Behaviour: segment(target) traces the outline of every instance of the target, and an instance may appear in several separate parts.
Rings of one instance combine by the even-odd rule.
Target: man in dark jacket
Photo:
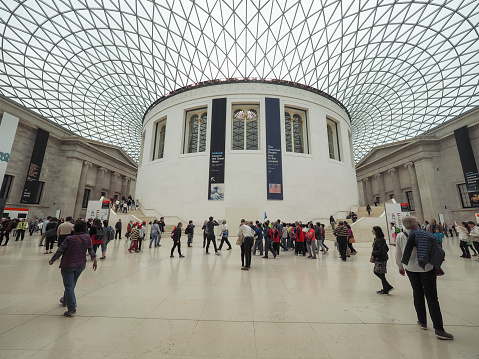
[[[174,231],[174,233],[173,240],[174,244],[171,250],[170,257],[171,258],[175,257],[174,256],[174,252],[175,248],[178,248],[178,253],[180,258],[182,258],[185,256],[181,254],[181,244],[180,239],[181,241],[182,227],[182,222],[179,222],[177,226]]]
[[[121,239],[122,223],[120,218],[117,223],[115,225],[115,239]]]
[[[213,216],[209,216],[209,220],[206,224],[207,232],[207,238],[206,253],[204,254],[209,254],[209,249],[210,243],[212,240],[215,251],[216,256],[221,254],[218,252],[215,237],[214,231],[214,227],[219,225],[219,223],[218,222],[214,220]]]
[[[0,230],[0,244],[1,246],[3,241],[4,236],[6,238],[6,242],[2,246],[6,246],[9,240],[10,232],[12,231],[13,227],[13,223],[10,218],[11,217],[6,217],[3,221],[1,227],[2,227]]]

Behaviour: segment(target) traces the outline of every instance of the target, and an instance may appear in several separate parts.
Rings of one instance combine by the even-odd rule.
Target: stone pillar
[[[122,176],[121,189],[120,196],[120,200],[123,195],[126,199],[128,195],[126,192],[127,188],[127,181],[126,176]]]
[[[437,182],[438,174],[436,167],[433,162],[433,158],[423,158],[414,162],[419,190],[421,194],[421,200],[424,219],[429,221],[434,218],[439,223],[438,213],[443,213],[443,206],[441,206],[439,187]]]
[[[403,203],[404,201],[403,199],[401,186],[398,169],[394,168],[392,168],[387,171],[390,175],[392,180],[394,195],[394,197],[397,203]]]
[[[365,178],[366,187],[366,191],[367,197],[365,202],[367,203],[365,204],[373,205],[374,200],[373,197],[373,193],[372,182],[371,178]]]
[[[135,179],[131,179],[130,184],[130,193],[132,196],[135,201],[136,199],[136,181]]]
[[[97,166],[97,171],[96,175],[95,184],[94,190],[92,192],[91,199],[94,200],[99,200],[101,196],[101,193],[103,189],[104,177],[104,173],[107,172],[107,169],[103,167],[99,166],[98,168]]]
[[[75,208],[78,191],[80,185],[79,180],[82,176],[84,161],[81,159],[74,157],[67,157],[65,166],[62,170],[57,190],[57,194],[58,198],[56,199],[57,207],[54,207],[61,209],[61,217],[73,216]]]
[[[109,198],[112,197],[114,197],[115,193],[116,191],[117,193],[116,187],[117,189],[117,179],[120,175],[119,173],[115,172],[111,172],[110,182],[109,187]]]
[[[83,161],[83,164],[80,177],[78,188],[75,205],[74,212],[73,214],[74,218],[79,218],[82,207],[82,202],[88,173],[89,169],[92,165],[92,163],[87,161]]]
[[[128,198],[128,197],[131,193],[130,192],[131,179],[130,177],[126,177],[126,193],[125,197]]]
[[[363,194],[364,206],[367,206],[368,202],[369,204],[370,197],[368,191],[368,184],[369,178],[365,178],[362,180],[363,188]]]
[[[413,162],[409,162],[404,165],[407,170],[408,168],[410,181],[413,196],[415,208],[415,213],[418,220],[421,224],[424,220],[424,216],[423,212],[421,199],[417,177]]]
[[[380,202],[383,203],[387,201],[385,187],[384,175],[382,173],[378,173],[373,176],[377,179],[378,183],[378,190],[379,190],[378,194],[380,198]]]

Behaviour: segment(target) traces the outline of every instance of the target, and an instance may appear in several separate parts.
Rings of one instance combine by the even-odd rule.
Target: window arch
[[[165,141],[166,135],[166,118],[164,119],[159,121],[155,123],[154,127],[155,131],[154,138],[153,156],[152,160],[155,160],[163,158],[164,154]]]
[[[327,133],[328,139],[329,157],[336,160],[340,161],[341,159],[339,145],[339,135],[338,126],[337,122],[327,119]]]
[[[186,112],[185,125],[185,136],[183,153],[189,153],[206,152],[207,116],[206,108],[202,108]]]
[[[232,150],[259,150],[258,132],[259,126],[258,105],[241,105],[239,106],[233,106],[232,140]]]
[[[308,146],[307,136],[306,115],[306,111],[290,108],[285,108],[285,134],[286,150],[287,152],[304,153],[309,153]]]

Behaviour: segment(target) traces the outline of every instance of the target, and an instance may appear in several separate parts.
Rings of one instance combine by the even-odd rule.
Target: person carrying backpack
[[[114,239],[115,235],[115,230],[110,226],[109,225],[107,220],[103,220],[103,243],[101,243],[102,255],[103,256],[99,258],[102,259],[106,259],[106,254],[107,246],[110,241]]]
[[[93,251],[96,253],[98,247],[99,247],[104,243],[103,239],[104,231],[102,225],[101,220],[97,218],[96,217],[93,221],[92,226],[89,233],[92,241],[93,247]]]

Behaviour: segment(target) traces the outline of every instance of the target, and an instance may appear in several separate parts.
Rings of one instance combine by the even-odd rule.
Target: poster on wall
[[[267,178],[267,200],[283,200],[283,188],[282,165],[281,132],[280,103],[278,98],[265,98],[266,124],[266,156]]]
[[[479,207],[479,175],[475,158],[473,151],[467,126],[464,126],[454,131],[454,133],[461,163],[466,186],[472,207]]]
[[[20,202],[27,204],[36,204],[39,193],[39,180],[42,168],[45,153],[49,136],[49,132],[42,129],[38,127],[35,143],[34,145],[30,162],[27,172],[25,183]]]
[[[217,99],[213,99],[212,104],[211,138],[210,143],[210,156],[209,173],[208,200],[224,200],[225,190],[224,176],[225,170],[225,143],[226,121],[226,98],[221,98]]]
[[[0,185],[2,184],[4,177],[8,164],[16,132],[18,125],[19,119],[5,112],[0,118]],[[6,202],[0,199],[0,213],[2,213]]]
[[[108,220],[110,211],[110,201],[108,200],[105,200],[101,201],[88,201],[86,216],[86,220],[91,218],[93,219],[97,218],[101,220],[101,221],[106,220]]]
[[[409,207],[407,203],[385,203],[385,211],[387,220],[387,224],[389,237],[389,243],[395,246],[396,242],[396,238],[397,234],[403,231],[403,227],[402,220],[405,217],[410,215],[409,211]]]

